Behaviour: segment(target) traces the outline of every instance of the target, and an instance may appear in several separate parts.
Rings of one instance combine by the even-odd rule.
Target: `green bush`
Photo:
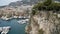
[[[34,6],[32,10],[32,14],[35,15],[36,14],[38,10],[44,10],[48,11],[52,10],[55,11],[59,11],[60,9],[60,3],[56,3],[51,0],[48,0],[42,3],[39,2],[39,3]]]
[[[46,0],[44,3],[45,6],[49,6],[52,2],[52,0]]]
[[[34,10],[36,9],[32,10],[32,15],[35,15],[36,14],[36,10]]]
[[[38,10],[60,10],[60,3],[55,3],[53,2],[52,4],[52,0],[48,0],[42,3],[39,3],[33,7],[33,9]]]
[[[43,34],[45,32],[41,29],[37,32],[39,32],[39,34]]]

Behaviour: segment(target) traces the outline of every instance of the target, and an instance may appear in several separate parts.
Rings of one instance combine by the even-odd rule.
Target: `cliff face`
[[[29,34],[60,34],[60,15],[58,10],[58,12],[50,11],[40,11],[35,15],[34,15],[30,18],[30,22],[26,27],[26,33]]]

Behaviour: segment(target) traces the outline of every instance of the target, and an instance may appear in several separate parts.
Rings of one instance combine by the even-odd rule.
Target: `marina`
[[[31,17],[26,16],[28,17],[23,16],[25,17],[21,16],[15,16],[7,18],[6,16],[2,16],[1,18],[2,20],[6,20],[7,21],[15,18],[15,19],[19,18],[20,19],[29,19]]]
[[[8,21],[0,19],[0,34],[8,34],[6,33],[11,34],[26,34],[25,32],[25,28],[26,24],[27,23],[21,24],[16,21],[25,20],[23,19],[12,19]],[[2,29],[2,28],[4,28],[3,32]],[[8,29],[11,28],[10,30]]]

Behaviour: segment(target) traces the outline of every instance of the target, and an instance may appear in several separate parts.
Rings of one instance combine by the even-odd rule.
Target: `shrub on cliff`
[[[60,3],[56,3],[51,0],[46,0],[45,2],[36,4],[33,8],[33,9],[38,10],[60,10]]]
[[[52,0],[46,0],[44,3],[45,6],[50,6],[48,5],[52,4]]]
[[[52,10],[55,11],[59,11],[60,9],[60,3],[56,3],[51,0],[46,0],[46,1],[41,3],[39,2],[38,4],[34,5],[34,6],[32,10],[32,14],[35,15],[36,14],[38,10],[44,10],[48,11]]]
[[[32,15],[35,15],[36,11],[36,10],[33,9],[32,11]]]
[[[39,34],[43,34],[44,32],[41,28],[39,31],[38,29]]]

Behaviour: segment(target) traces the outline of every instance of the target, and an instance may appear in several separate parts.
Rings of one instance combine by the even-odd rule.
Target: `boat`
[[[22,24],[27,23],[23,20],[18,21],[19,24]]]
[[[8,20],[10,19],[3,16],[0,18],[4,20]]]
[[[9,31],[11,27],[9,26],[5,27],[0,27],[0,30],[1,34],[7,34]]]
[[[11,17],[9,18],[3,16],[0,18],[7,21],[11,19],[13,18]]]
[[[20,24],[24,24],[28,22],[30,20],[26,19],[24,20],[22,20],[16,21]]]
[[[24,18],[21,16],[17,17],[20,18]]]
[[[18,18],[18,16],[13,16],[13,18]]]

